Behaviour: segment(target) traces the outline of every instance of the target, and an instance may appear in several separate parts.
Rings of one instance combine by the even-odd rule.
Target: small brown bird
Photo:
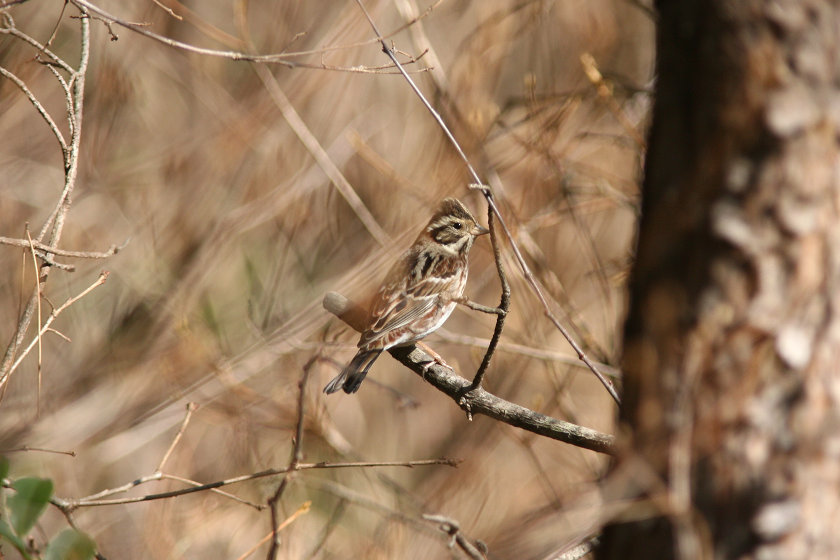
[[[393,266],[377,293],[370,310],[367,325],[358,342],[359,351],[342,372],[326,385],[323,392],[330,394],[342,389],[348,394],[356,392],[374,361],[383,351],[393,347],[413,344],[442,326],[454,309],[465,288],[468,274],[467,256],[476,237],[488,233],[487,229],[481,226],[461,202],[453,198],[446,198],[441,203],[429,222],[413,244]]]

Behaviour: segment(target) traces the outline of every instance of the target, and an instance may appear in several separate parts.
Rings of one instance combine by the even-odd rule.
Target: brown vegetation
[[[154,472],[203,483],[289,466],[298,419],[299,381],[306,379],[297,463],[400,462],[442,458],[461,461],[452,466],[308,468],[289,475],[277,512],[278,522],[297,514],[280,533],[279,558],[441,558],[471,554],[464,543],[448,548],[454,520],[471,547],[481,539],[493,558],[545,558],[592,535],[602,514],[593,484],[604,471],[607,456],[539,436],[476,414],[472,423],[453,402],[387,355],[380,358],[359,394],[324,396],[319,389],[353,353],[356,334],[322,308],[322,297],[331,289],[362,300],[444,196],[461,197],[484,222],[487,208],[462,162],[402,77],[366,71],[389,65],[356,3],[263,1],[186,5],[162,0],[182,21],[152,2],[104,2],[95,6],[147,30],[196,47],[260,54],[315,51],[265,66],[180,49],[93,18],[78,172],[59,248],[86,251],[122,250],[102,260],[54,256],[76,270],[52,269],[44,286],[41,315],[91,286],[105,269],[108,280],[66,309],[50,326],[71,340],[49,331],[32,351],[2,384],[0,449],[30,447],[75,451],[75,456],[32,451],[10,453],[13,474],[52,477],[59,499],[83,498],[146,476],[152,479],[107,499],[160,493],[190,486]],[[647,92],[652,60],[652,22],[644,10],[622,1],[441,3],[428,8],[405,0],[367,5],[383,35],[402,27],[415,9],[423,18],[387,40],[419,62],[406,67],[448,123],[481,176],[494,190],[498,206],[554,312],[595,362],[617,364],[626,276],[633,241]],[[273,474],[222,488],[239,499],[204,491],[155,501],[78,508],[71,517],[110,558],[238,558],[272,531],[265,505],[283,477]],[[553,417],[612,434],[615,403],[547,318],[503,240],[502,255],[512,287],[511,310],[483,387],[495,395]],[[56,205],[65,182],[60,149],[48,126],[15,84],[0,78],[0,236],[26,240],[25,224],[34,238]],[[31,0],[4,9],[19,30],[43,43],[72,65],[79,64],[79,7]],[[443,329],[426,341],[467,378],[476,371],[493,330],[494,317],[459,308]],[[29,246],[0,245],[0,340],[10,342],[36,283]],[[22,79],[64,131],[64,94],[49,68],[33,60],[38,50],[7,33],[0,36],[0,66]],[[490,306],[499,302],[499,281],[486,238],[472,250],[468,296]],[[52,536],[68,522],[55,507],[43,519],[41,535]],[[198,405],[161,468],[190,402]],[[33,341],[35,319],[22,341]],[[264,558],[268,543],[253,554]]]

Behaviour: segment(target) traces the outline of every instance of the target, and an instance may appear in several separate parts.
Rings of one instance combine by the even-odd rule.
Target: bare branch
[[[40,337],[47,331],[54,320],[66,309],[80,299],[84,297],[97,287],[105,283],[109,273],[105,271],[100,274],[95,282],[78,295],[70,298],[57,308],[52,311],[31,342],[11,365],[9,371],[0,377],[0,387],[4,386],[13,372],[17,369],[22,361],[39,341]]]
[[[168,449],[165,453],[158,466],[155,470],[155,472],[161,472],[163,469],[168,459],[184,433],[194,411],[199,407],[195,402],[189,402],[186,406],[186,411],[184,419]]]
[[[37,382],[36,405],[36,416],[40,416],[40,398],[42,383],[42,365],[43,361],[42,342],[42,315],[40,283],[38,271],[38,266],[35,251],[27,223],[26,234],[33,262],[34,274],[35,290],[37,294],[37,312],[36,312],[38,327],[35,340],[37,340],[38,353],[37,368]]]
[[[160,0],[153,0],[154,3],[169,14],[173,18],[181,21],[185,18],[177,14],[170,8],[161,3]]]
[[[53,255],[62,256],[73,258],[92,259],[101,259],[108,258],[116,254],[120,251],[127,245],[128,241],[119,246],[112,245],[109,249],[103,252],[89,251],[77,251],[55,248],[41,242],[33,240],[31,245],[42,258],[48,253]],[[0,236],[0,244],[18,247],[30,247],[30,241],[25,239],[12,238]]]
[[[69,450],[71,451],[57,450],[49,449],[25,445],[18,448],[4,449],[0,450],[0,454],[4,454],[14,452],[21,452],[36,451],[48,453],[69,455],[70,456],[75,457],[76,455],[75,451]]]
[[[50,63],[57,65],[69,74],[74,74],[74,69],[62,59],[53,53],[47,46],[42,44],[27,34],[22,32],[15,27],[13,17],[7,12],[2,13],[3,25],[0,29],[0,34],[9,34],[33,46],[40,53],[46,54],[50,59]]]
[[[483,305],[468,299],[468,298],[463,297],[456,299],[457,303],[465,306],[470,309],[488,314],[503,315],[507,313],[505,310],[499,307],[491,307]]]
[[[23,81],[10,71],[0,65],[0,75],[10,80],[20,89],[30,102],[36,109],[48,126],[56,138],[66,161],[68,151],[68,147],[63,135],[53,119],[43,106],[29,89]]]
[[[291,474],[296,471],[302,458],[302,449],[303,427],[305,415],[305,391],[312,365],[318,360],[318,356],[314,356],[305,364],[301,378],[298,384],[299,389],[298,406],[298,416],[291,457],[287,471],[274,494],[267,502],[271,512],[272,542],[267,556],[268,560],[275,560],[277,553],[277,533],[280,529],[277,518],[277,510],[278,504],[288,484]]]
[[[309,512],[311,505],[311,501],[306,501],[291,515],[285,519],[282,523],[273,528],[271,532],[258,542],[250,549],[237,558],[237,560],[244,560],[270,539],[274,538],[276,542],[276,535],[282,530],[296,520],[300,516]]]
[[[500,340],[506,316],[509,310],[511,290],[504,268],[500,251],[493,211],[488,206],[488,226],[490,230],[491,244],[498,275],[502,290],[499,306],[496,312],[497,316],[493,334],[487,348],[483,359],[467,392],[479,388],[497,346]]]
[[[161,472],[142,477],[117,488],[105,490],[97,494],[85,498],[75,499],[53,498],[53,502],[57,507],[71,511],[78,508],[85,507],[103,506],[134,503],[172,498],[187,494],[211,490],[229,485],[290,472],[288,468],[269,469],[255,473],[240,476],[183,489],[137,497],[103,500],[98,497],[124,492],[147,482],[164,478]],[[296,470],[387,467],[405,467],[412,468],[418,466],[443,465],[454,467],[458,465],[459,461],[443,458],[441,459],[402,461],[330,463],[326,462],[314,463],[301,463],[296,466]]]

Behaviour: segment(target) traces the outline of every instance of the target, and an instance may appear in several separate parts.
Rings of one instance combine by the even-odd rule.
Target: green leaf
[[[46,507],[53,491],[53,483],[50,479],[28,478],[23,478],[13,482],[12,487],[16,492],[9,496],[7,503],[10,513],[11,524],[16,534],[22,537],[28,533]]]
[[[5,457],[0,457],[0,479],[4,479],[8,476],[9,466],[9,460]]]
[[[73,529],[65,529],[47,545],[44,560],[89,560],[94,557],[96,549],[95,543],[91,538],[84,534]]]
[[[0,519],[0,544],[4,540],[8,541],[13,546],[17,549],[26,560],[30,560],[31,556],[27,553],[25,544],[22,539],[15,534],[14,533],[9,525],[2,519]]]

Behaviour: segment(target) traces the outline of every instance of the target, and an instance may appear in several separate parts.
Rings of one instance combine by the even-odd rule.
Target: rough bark
[[[629,498],[631,504],[603,536],[598,558],[840,558],[840,148],[840,4],[815,0],[659,0],[656,98],[645,174],[637,259],[630,284],[631,303],[625,331],[625,394],[621,414],[624,452],[614,471],[613,481],[624,480],[608,499]]]

